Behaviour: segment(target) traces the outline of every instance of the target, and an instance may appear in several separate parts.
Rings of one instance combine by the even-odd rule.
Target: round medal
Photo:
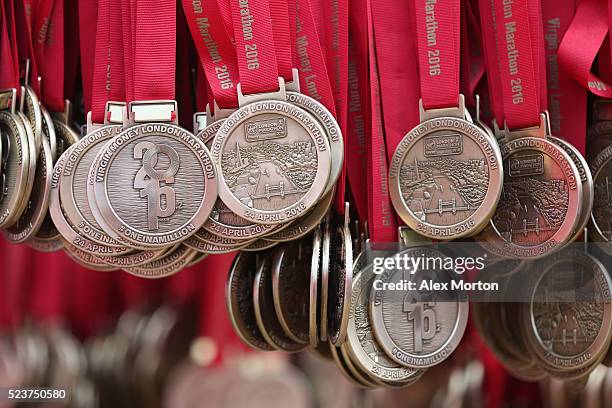
[[[365,389],[371,389],[376,387],[376,385],[370,382],[366,382],[366,381],[357,377],[352,373],[343,356],[339,347],[329,345],[331,354],[333,358],[336,365],[343,376],[353,385],[360,388]]]
[[[196,251],[201,253],[212,254],[221,254],[230,253],[236,251],[240,249],[240,247],[223,245],[206,242],[201,240],[194,236],[192,236],[183,241],[183,244],[191,248]]]
[[[310,268],[309,295],[309,342],[311,347],[317,347],[320,338],[319,335],[319,304],[320,298],[319,285],[321,272],[321,257],[322,229],[320,224],[315,230],[311,237],[305,239],[312,239],[312,246]]]
[[[64,249],[67,255],[74,261],[78,264],[88,269],[99,271],[104,271],[104,272],[117,270],[117,267],[102,262],[102,258],[93,254],[89,252],[84,251],[74,246],[67,242],[64,242]]]
[[[591,216],[593,206],[594,192],[593,178],[589,167],[586,161],[582,155],[574,146],[562,139],[552,136],[547,136],[548,139],[563,149],[568,155],[577,168],[582,186],[582,201],[579,219],[573,235],[568,242],[572,242],[583,232],[589,221]]]
[[[589,235],[595,241],[603,242],[604,244],[599,246],[608,253],[612,253],[612,201],[612,197],[609,192],[610,188],[610,176],[612,173],[612,146],[608,146],[599,153],[592,161],[591,166],[594,182],[594,198],[593,207],[591,215],[591,222],[592,228],[589,228]]]
[[[483,232],[482,237],[494,253],[498,252],[520,258],[536,258],[549,254],[567,243],[574,234],[581,213],[582,199],[582,186],[577,168],[565,151],[554,143],[544,138],[534,137],[523,137],[504,142],[501,147],[505,169],[503,194],[489,227]]]
[[[449,117],[440,117],[424,121],[413,129],[402,139],[395,152],[389,168],[389,193],[394,207],[404,222],[413,230],[430,238],[444,240],[455,239],[476,234],[488,223],[501,194],[503,175],[501,155],[496,143],[486,132],[476,125],[464,119]]]
[[[397,289],[405,280],[413,282],[419,290],[394,290],[373,288],[370,299],[370,315],[375,336],[383,350],[397,363],[414,368],[425,368],[438,364],[450,356],[458,345],[465,331],[468,315],[468,303],[458,291],[445,293],[444,299],[433,299],[439,296],[431,289],[424,289],[421,283],[430,281],[448,285],[453,278],[450,272],[444,269],[418,270],[413,274],[402,269],[388,270],[377,277],[380,288],[388,287],[388,284],[394,284]],[[429,248],[421,248],[415,247],[402,252],[398,255],[417,258],[424,257],[431,259],[444,258],[444,254]]]
[[[219,194],[224,203],[237,215],[253,222],[265,224],[280,224],[299,218],[314,206],[326,189],[330,173],[331,161],[329,142],[322,127],[315,118],[301,108],[284,101],[272,100],[255,102],[245,105],[225,120],[214,139],[211,151],[219,170]]]
[[[346,302],[351,304],[348,325],[348,338],[346,343],[346,348],[356,363],[370,376],[384,382],[392,382],[403,383],[410,382],[423,371],[401,365],[390,359],[377,343],[373,333],[369,316],[369,302],[372,286],[377,275],[373,273],[372,268],[368,268],[356,276],[352,283],[352,292],[350,298]]]
[[[3,154],[2,173],[4,190],[0,192],[0,228],[6,228],[16,222],[23,209],[21,205],[24,196],[29,193],[27,184],[30,173],[34,173],[36,161],[34,142],[28,137],[24,123],[19,116],[8,111],[0,111],[0,132],[2,136]]]
[[[47,213],[49,201],[49,193],[53,168],[51,152],[47,139],[42,139],[42,144],[36,165],[34,182],[32,190],[28,198],[28,202],[25,210],[17,221],[10,227],[2,231],[5,238],[14,243],[21,243],[27,241],[34,236],[40,228]]]
[[[226,303],[230,319],[235,332],[241,338],[244,343],[257,350],[264,351],[275,350],[263,337],[258,327],[256,320],[253,299],[253,286],[257,269],[257,255],[253,253],[241,252],[235,259],[230,270],[228,277],[226,289]]]
[[[533,268],[541,272],[534,282],[531,302],[523,306],[523,312],[527,314],[527,318],[522,320],[522,329],[530,349],[538,358],[541,363],[556,371],[566,371],[575,370],[598,363],[609,348],[612,337],[612,300],[611,295],[612,283],[603,265],[591,255],[579,250],[566,250],[542,261]]]
[[[209,216],[217,196],[217,180],[215,168],[205,145],[187,131],[175,125],[163,123],[147,123],[128,128],[113,139],[101,150],[94,173],[94,191],[98,209],[110,228],[136,247],[152,248],[172,245],[185,240],[199,229]]]
[[[330,269],[330,251],[332,235],[330,214],[328,214],[323,222],[323,231],[321,243],[321,252],[320,256],[321,260],[320,264],[317,313],[319,314],[318,321],[319,337],[320,341],[327,342],[328,340],[328,305]]]

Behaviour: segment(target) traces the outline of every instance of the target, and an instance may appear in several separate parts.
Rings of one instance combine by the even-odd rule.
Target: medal
[[[176,247],[169,250],[161,257],[144,264],[137,266],[124,267],[123,270],[135,276],[143,278],[157,279],[170,276],[175,274],[188,266],[192,259],[196,256],[196,252],[190,248],[184,245],[177,245]]]
[[[497,48],[499,54],[487,52],[487,66],[491,75],[501,77],[501,86],[491,87],[497,123],[504,124],[496,129],[496,133],[505,138],[500,147],[505,167],[503,193],[490,225],[481,236],[490,252],[522,258],[538,258],[559,249],[577,235],[583,203],[583,192],[581,179],[577,167],[562,147],[547,138],[550,134],[549,121],[544,111],[547,103],[546,93],[542,78],[537,74],[544,68],[538,52],[544,48],[538,31],[535,16],[541,16],[541,5],[525,1],[513,4],[511,13],[504,12],[504,5],[499,4],[483,6],[483,33],[489,51]],[[504,40],[506,26],[524,25],[533,28],[515,32],[516,42],[509,43]],[[494,28],[491,21],[492,15],[504,23]],[[521,53],[522,57],[515,60],[515,52]],[[520,88],[513,88],[512,84],[518,81]],[[526,74],[531,72],[535,72],[534,76]]]
[[[175,77],[174,62],[176,33],[175,28],[175,6],[160,9],[156,3],[146,7],[140,8],[135,16],[136,32],[150,32],[152,22],[160,18],[169,20],[162,31],[157,27],[155,34],[164,45],[164,54],[170,58],[163,62],[154,57],[160,51],[156,40],[150,37],[134,44],[135,49],[142,52],[133,62],[126,73],[127,77],[133,76],[134,101],[129,104],[125,117],[124,131],[111,140],[99,153],[95,168],[90,171],[95,174],[93,191],[98,210],[109,228],[134,247],[151,249],[171,246],[181,242],[193,235],[204,223],[210,214],[217,195],[217,177],[215,167],[206,146],[191,133],[177,125],[177,103],[173,101]],[[159,71],[155,79],[144,74],[152,69]]]
[[[237,215],[253,222],[265,224],[278,224],[288,222],[306,213],[319,199],[324,192],[330,175],[331,159],[329,143],[323,127],[311,114],[286,101],[285,79],[279,77],[279,67],[274,54],[285,50],[263,45],[273,37],[271,25],[266,23],[249,25],[249,35],[244,37],[242,28],[246,21],[240,15],[249,14],[261,22],[268,22],[270,10],[267,2],[263,7],[251,8],[232,2],[232,6],[240,81],[237,89],[239,109],[225,120],[214,139],[211,152],[218,165],[220,179],[219,194],[224,203]],[[257,61],[253,62],[249,48],[258,47]]]
[[[432,281],[450,284],[452,272],[437,269],[419,270],[414,274],[401,269],[383,272],[378,278],[380,283],[372,290],[370,301],[370,314],[375,335],[382,348],[390,358],[402,365],[414,368],[425,368],[438,364],[447,358],[458,345],[467,326],[468,303],[458,291],[449,292],[444,299],[436,299],[435,291],[423,287],[423,282]],[[400,256],[418,257],[422,256],[434,258],[445,257],[434,249],[417,247],[401,252]],[[413,282],[418,290],[401,291],[382,289],[389,283],[401,283],[406,281]]]
[[[322,234],[323,234],[321,226],[318,226],[312,234],[312,246],[310,268],[309,297],[309,317],[308,321],[309,329],[309,339],[310,347],[315,348],[319,343],[319,317],[320,319],[319,311],[320,295],[319,288],[319,284],[321,276],[321,252]]]
[[[481,128],[474,124],[465,107],[464,96],[459,94],[460,1],[452,1],[448,3],[431,5],[416,1],[416,23],[421,95],[419,105],[420,123],[409,131],[397,146],[389,167],[389,193],[394,207],[401,218],[411,229],[429,238],[447,240],[475,235],[487,224],[500,197],[503,172],[499,150],[495,141]],[[429,33],[432,20],[438,27],[438,33],[433,40]]]

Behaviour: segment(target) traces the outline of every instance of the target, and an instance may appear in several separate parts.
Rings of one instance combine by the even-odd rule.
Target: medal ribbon
[[[241,89],[244,94],[251,94],[273,92],[279,89],[278,77],[279,71],[275,49],[270,45],[274,43],[273,29],[270,23],[271,17],[269,0],[230,0],[234,33],[240,78]]]
[[[221,13],[216,0],[205,0],[199,5],[191,0],[182,0],[183,8],[200,61],[201,65],[204,69],[215,100],[220,108],[238,108],[237,85],[239,79],[239,72],[234,47],[223,26]]]
[[[97,19],[97,10],[98,0],[79,0],[79,5],[78,9],[79,17],[79,37],[82,86],[83,91],[84,111],[88,112],[92,110],[91,104],[92,98],[92,83],[93,79],[96,43]]]
[[[110,100],[111,77],[113,79],[113,73],[110,67],[111,57],[110,34],[110,18],[111,0],[98,0],[95,45],[94,66],[91,96],[92,94],[91,107],[92,119],[93,123],[101,124],[104,123],[104,118],[106,102]]]
[[[562,40],[558,52],[559,64],[583,87],[599,97],[612,98],[612,86],[590,71],[593,63],[609,32],[610,18],[608,14],[610,7],[605,2],[597,0],[582,0],[578,5],[575,15]],[[610,64],[609,60],[604,64]]]
[[[0,0],[0,12],[2,19],[0,22],[1,26],[0,39],[0,56],[3,62],[0,66],[0,89],[19,89],[19,72],[18,65],[14,51],[16,51],[11,40],[10,33],[11,26],[10,21],[12,14],[9,10],[4,0]]]
[[[289,4],[296,5],[289,0],[269,0],[270,16],[271,16],[276,56],[278,67],[279,76],[283,77],[286,82],[293,80],[292,67],[293,69],[292,37],[291,33],[294,23],[290,22]]]
[[[139,0],[136,7],[136,2],[132,0],[135,13],[134,37],[133,82],[133,100],[137,101],[152,100],[175,100],[176,41],[176,3],[172,1],[146,0]]]
[[[420,77],[421,96],[424,110],[458,106],[460,61],[460,0],[415,0],[416,35]]]
[[[35,47],[36,59],[41,70],[42,82],[42,89],[41,98],[44,105],[52,112],[63,112],[65,109],[64,86],[65,51],[64,46],[64,0],[55,1],[48,1],[40,2],[41,7],[45,3],[53,3],[50,18],[44,18],[42,26],[36,32],[36,49]]]
[[[387,155],[383,129],[379,78],[378,77],[378,65],[376,59],[376,54],[371,0],[366,0],[369,54],[370,100],[370,128],[368,134],[369,138],[368,171],[369,178],[368,187],[368,226],[370,234],[370,239],[374,242],[392,242],[397,241],[397,225],[390,199],[388,189],[388,178]]]
[[[545,50],[547,70],[548,100],[551,128],[552,133],[568,141],[584,155],[586,144],[586,92],[578,83],[574,81],[566,70],[560,66],[558,53],[560,42],[567,30],[575,12],[575,0],[542,0],[542,11],[546,45]]]
[[[15,33],[16,37],[15,41],[18,55],[18,63],[23,63],[27,60],[29,60],[29,78],[26,80],[38,96],[40,92],[38,80],[39,76],[38,72],[36,55],[34,50],[31,36],[32,30],[31,31],[29,20],[27,16],[23,0],[9,1],[13,4],[14,8]],[[20,77],[25,75],[24,71]]]
[[[540,113],[546,110],[547,102],[541,13],[540,4],[532,0],[519,0],[509,3],[502,0],[494,0],[493,4],[487,0],[480,0],[482,34],[484,39],[488,73],[490,82],[501,78],[501,86],[493,86],[490,90],[497,121],[500,126],[505,122],[510,130],[521,129],[540,125]]]
[[[368,180],[367,163],[367,156],[366,119],[368,115],[368,68],[367,59],[368,54],[366,22],[364,8],[360,3],[355,3],[356,6],[349,9],[349,18],[350,34],[348,50],[347,105],[347,115],[345,139],[345,163],[347,163],[346,171],[351,191],[352,201],[355,205],[359,220],[364,221],[368,219],[368,206],[367,189],[362,181]]]

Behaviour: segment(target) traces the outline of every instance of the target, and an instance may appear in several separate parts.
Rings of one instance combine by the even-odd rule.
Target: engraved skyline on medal
[[[476,143],[460,134],[452,132],[437,132],[433,135],[425,137],[405,155],[400,171],[400,188],[402,196],[413,216],[424,222],[442,226],[452,225],[465,220],[482,204],[486,195],[489,178],[489,166],[482,156]]]
[[[510,156],[505,161],[507,171],[504,175],[504,186],[502,192],[502,196],[492,220],[497,230],[506,241],[527,246],[538,245],[550,239],[561,228],[569,207],[569,187],[565,178],[560,177],[561,170],[558,163],[543,152],[530,152]]]
[[[317,151],[309,136],[288,137],[286,118],[278,118],[285,120],[271,127],[261,125],[262,120],[248,121],[244,124],[244,137],[237,136],[229,139],[226,145],[231,146],[235,139],[234,148],[225,149],[220,157],[225,182],[236,197],[245,205],[262,210],[276,210],[280,205],[287,206],[295,203],[309,190],[313,183],[317,172]]]

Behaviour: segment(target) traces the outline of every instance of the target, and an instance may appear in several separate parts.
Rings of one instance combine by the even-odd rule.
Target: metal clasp
[[[93,123],[92,118],[92,111],[88,112],[87,117],[87,126],[86,130],[87,134],[88,134],[96,130],[105,125],[116,124],[123,124],[123,120],[126,113],[126,102],[107,101],[105,108],[104,119],[103,123]]]
[[[300,93],[300,88],[299,73],[298,69],[294,68],[292,70],[292,80],[290,81],[286,81],[285,83],[285,87],[286,91]]]
[[[267,100],[281,100],[286,101],[286,88],[284,79],[281,77],[279,77],[279,90],[274,92],[260,93],[245,95],[242,93],[241,84],[237,84],[237,88],[239,107],[240,107],[256,102]]]
[[[540,121],[539,125],[527,128],[512,130],[509,129],[506,122],[504,120],[504,127],[502,130],[494,119],[493,124],[494,131],[498,140],[503,138],[506,140],[511,140],[523,137],[527,137],[546,138],[547,135],[550,135],[550,124],[547,110],[540,114]]]
[[[193,130],[194,134],[197,134],[208,126],[209,121],[210,117],[210,112],[207,104],[207,111],[205,112],[195,112],[193,116]]]
[[[128,108],[123,119],[124,126],[127,126],[139,123],[164,122],[178,123],[178,113],[177,102],[173,100],[159,100],[157,101],[137,101],[129,103]]]
[[[419,100],[419,107],[420,121],[423,122],[434,118],[445,117],[455,117],[463,119],[469,118],[469,116],[466,116],[465,99],[463,94],[458,94],[458,107],[453,107],[443,108],[424,110],[422,99]]]

